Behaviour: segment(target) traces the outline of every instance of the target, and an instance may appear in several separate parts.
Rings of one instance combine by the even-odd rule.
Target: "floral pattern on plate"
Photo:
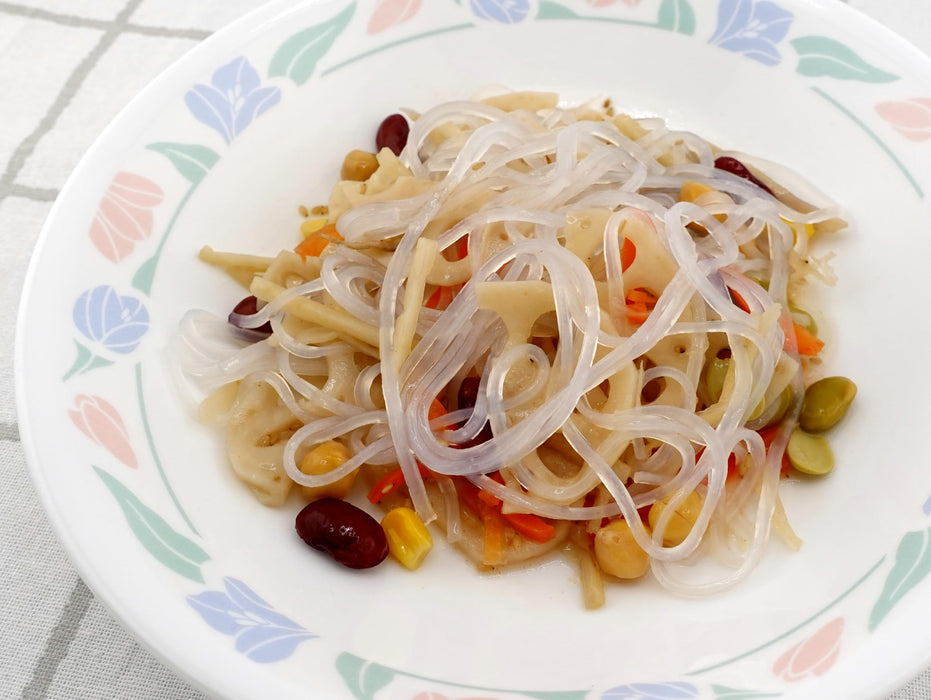
[[[137,244],[147,239],[151,235],[154,223],[154,211],[164,198],[164,193],[157,184],[146,178],[132,173],[122,172],[115,176],[99,205],[89,233],[92,243],[104,256],[116,263],[132,253]]]
[[[178,140],[152,141],[143,148],[166,159],[182,189],[149,175],[120,170],[103,191],[86,240],[113,265],[131,268],[131,285],[99,284],[80,291],[70,309],[70,327],[76,331],[77,359],[64,377],[65,382],[93,369],[112,368],[137,352],[153,322],[144,297],[151,297],[164,246],[191,197],[247,127],[314,78],[329,75],[343,67],[436,34],[497,25],[529,25],[535,21],[602,22],[677,33],[683,41],[697,41],[739,55],[769,69],[790,71],[888,152],[904,175],[914,181],[896,146],[887,144],[882,128],[913,142],[931,140],[931,99],[924,97],[889,97],[888,92],[869,92],[900,79],[875,56],[866,57],[833,36],[793,34],[798,25],[790,4],[758,0],[720,0],[711,14],[704,5],[686,0],[594,0],[558,2],[522,0],[447,0],[458,7],[457,23],[437,26],[417,24],[427,10],[421,0],[382,0],[376,3],[347,2],[304,28],[295,28],[265,62],[245,51],[218,64],[208,82],[196,82],[181,97],[207,144]],[[366,700],[404,679],[422,684],[415,700],[466,700],[449,688],[469,689],[469,698],[515,695],[565,700],[673,700],[681,698],[737,699],[780,696],[788,686],[830,672],[847,647],[845,639],[858,625],[871,634],[931,572],[931,529],[905,532],[894,551],[884,555],[838,597],[794,627],[724,661],[669,679],[617,680],[607,687],[546,691],[474,688],[456,679],[431,679],[344,652],[333,654],[332,666],[352,696]],[[304,642],[317,637],[213,561],[204,542],[181,506],[161,465],[145,411],[140,364],[136,365],[136,397],[141,407],[138,417],[88,389],[69,395],[70,404],[62,409],[80,436],[105,450],[100,455],[134,471],[115,477],[110,469],[86,464],[111,495],[140,546],[166,570],[199,587],[183,599],[204,624],[230,641],[238,654],[260,665],[288,660]],[[714,671],[754,656],[764,659],[772,674],[759,689],[736,689],[715,682]],[[151,506],[140,475],[155,469],[177,510],[171,514]],[[831,80],[860,84],[862,100],[870,104],[879,120],[826,91]],[[391,41],[368,47],[363,54],[338,49],[341,37],[352,30],[369,37],[391,33]],[[135,260],[135,251],[155,238],[155,248],[143,262]],[[930,496],[923,504],[925,516],[931,515]],[[786,60],[793,50],[798,62],[793,66]],[[829,610],[842,612],[825,623]]]
[[[316,637],[289,618],[277,612],[245,584],[237,579],[226,577],[223,581],[223,590],[211,590],[187,597],[188,602],[207,624],[222,634],[235,637],[235,649],[253,661],[267,663],[281,660],[291,655],[299,644]]]
[[[209,85],[197,84],[186,93],[185,102],[193,115],[200,121],[214,129],[229,143],[260,115],[278,103],[282,97],[280,89],[273,86],[262,86],[258,74],[244,57],[237,57],[214,72]]]
[[[717,27],[709,42],[722,48],[739,53],[767,65],[777,65],[782,59],[777,45],[786,37],[795,15],[770,0],[723,0],[719,3]]]

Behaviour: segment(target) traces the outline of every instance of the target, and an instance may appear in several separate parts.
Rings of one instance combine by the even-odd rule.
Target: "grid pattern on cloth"
[[[15,315],[29,256],[54,199],[81,155],[119,110],[158,73],[215,30],[260,4],[262,0],[0,0],[0,92],[4,103],[0,145],[0,291],[0,483],[0,645],[0,697],[176,700],[206,697],[160,663],[112,618],[75,572],[46,519],[28,477],[15,414],[12,358]],[[931,4],[925,0],[850,0],[849,4],[884,21],[926,51],[931,51]],[[931,669],[894,694],[888,700],[931,700]]]

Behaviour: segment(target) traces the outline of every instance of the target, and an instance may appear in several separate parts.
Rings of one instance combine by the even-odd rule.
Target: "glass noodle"
[[[212,414],[232,433],[252,432],[264,440],[260,459],[228,437],[234,469],[267,505],[283,505],[291,485],[322,488],[362,469],[379,476],[399,465],[406,483],[401,496],[427,524],[436,520],[454,544],[467,548],[470,507],[456,487],[467,483],[501,502],[501,513],[528,513],[570,525],[550,549],[586,548],[605,520],[623,518],[661,585],[681,594],[716,593],[746,576],[762,555],[777,509],[783,453],[816,360],[799,355],[789,311],[802,303],[810,280],[830,281],[830,271],[808,251],[810,236],[842,227],[835,208],[807,184],[755,182],[714,165],[722,155],[738,159],[765,181],[766,166],[744,154],[723,151],[692,133],[672,130],[658,119],[633,120],[600,103],[561,107],[552,94],[512,93],[487,100],[444,103],[412,119],[408,143],[398,157],[383,149],[376,172],[365,182],[341,181],[333,190],[324,219],[338,232],[316,257],[283,252],[250,281],[259,312],[231,317],[238,330],[197,310],[186,317],[181,330],[184,371],[208,392],[227,387],[227,400]],[[314,446],[332,439],[349,446],[350,458],[330,473],[302,472],[301,461]],[[672,545],[667,535],[682,506],[697,495],[700,505],[686,535]],[[717,396],[709,387],[709,367],[716,358],[727,359],[727,376]],[[698,578],[689,568],[702,555],[728,567]],[[274,333],[257,340],[241,330],[270,322]],[[478,383],[473,403],[461,401],[465,379]],[[640,517],[658,500],[666,504],[656,520]],[[239,258],[217,254],[232,273]],[[438,401],[445,413],[430,421]]]

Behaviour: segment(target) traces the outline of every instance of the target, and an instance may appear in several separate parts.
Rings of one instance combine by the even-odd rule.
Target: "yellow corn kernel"
[[[697,519],[703,505],[703,498],[694,492],[690,492],[682,502],[677,506],[668,523],[663,534],[663,545],[668,546],[676,546],[686,539]],[[648,516],[650,527],[655,530],[659,520],[670,499],[668,498],[652,504]]]
[[[689,180],[684,182],[680,188],[679,201],[696,203],[699,206],[705,207],[711,202],[731,201],[730,198],[708,185],[698,182]],[[714,214],[715,218],[720,221],[724,221],[726,216],[722,214]]]
[[[388,512],[381,521],[388,543],[389,553],[404,566],[410,570],[416,570],[421,564],[433,546],[431,535],[426,527],[414,510],[406,507],[399,507]]]
[[[594,546],[595,558],[601,570],[610,575],[622,579],[635,579],[645,575],[650,565],[649,556],[637,543],[626,520],[614,520],[598,530],[595,536]]]
[[[813,224],[807,223],[803,224],[790,221],[787,219],[780,217],[782,221],[788,225],[792,229],[794,241],[795,239],[796,241],[800,233],[804,232],[808,239],[812,238],[815,233],[815,228]]]
[[[310,475],[321,475],[331,472],[344,464],[351,456],[349,449],[339,442],[331,440],[319,444],[304,456],[299,466],[300,472]],[[315,487],[301,486],[302,493],[307,499],[313,501],[324,497],[345,498],[351,490],[357,475],[358,469],[334,482],[323,486]]]
[[[703,183],[687,180],[682,185],[680,189],[679,201],[688,202],[694,202],[702,195],[712,192],[716,192],[715,189]]]
[[[302,222],[300,227],[302,235],[306,237],[321,230],[327,225],[328,221],[326,218],[311,218]]]

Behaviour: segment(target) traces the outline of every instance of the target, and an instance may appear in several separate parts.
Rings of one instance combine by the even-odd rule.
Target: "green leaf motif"
[[[75,341],[77,355],[75,361],[67,373],[63,376],[62,381],[66,381],[76,374],[81,374],[96,368],[107,366],[113,364],[113,362],[105,358],[96,355],[91,351],[76,340]]]
[[[831,77],[843,80],[854,80],[872,83],[883,83],[898,80],[899,76],[883,71],[868,63],[846,45],[836,40],[822,36],[805,36],[794,39],[790,42],[799,56],[798,73],[812,77]]]
[[[165,155],[182,175],[193,184],[199,183],[219,160],[220,156],[212,150],[204,146],[193,144],[162,142],[148,144],[146,148]]]
[[[125,486],[107,472],[95,466],[94,469],[116,500],[122,510],[133,533],[150,554],[169,569],[198,583],[205,582],[199,566],[209,559],[208,554],[194,542],[172,529],[170,525],[156,513],[145,505]]]
[[[138,268],[132,279],[132,283],[133,287],[146,294],[150,294],[159,257],[157,256],[148,259]]]
[[[715,700],[750,700],[760,698],[773,698],[780,697],[781,693],[767,693],[763,692],[732,688],[727,686],[712,684],[711,688],[714,693]]]
[[[537,19],[575,19],[580,18],[578,14],[566,7],[558,3],[547,0],[541,0],[538,7]]]
[[[580,690],[576,691],[535,691],[523,692],[524,695],[541,700],[584,700],[590,691],[587,690]]]
[[[275,53],[272,58],[269,69],[269,77],[288,77],[298,85],[303,85],[312,75],[319,60],[325,55],[341,32],[347,27],[355,9],[355,3],[351,3],[341,12],[330,19],[307,28],[287,39]]]
[[[910,532],[904,535],[897,548],[895,562],[887,577],[882,591],[870,614],[868,628],[871,633],[902,598],[931,572],[931,527],[927,530]]]
[[[376,663],[367,661],[360,657],[344,652],[337,657],[335,665],[350,691],[357,700],[371,700],[377,692],[386,686],[393,680],[395,673],[392,669]]]
[[[693,35],[695,31],[695,14],[688,0],[665,0],[660,4],[656,27],[688,35]]]

